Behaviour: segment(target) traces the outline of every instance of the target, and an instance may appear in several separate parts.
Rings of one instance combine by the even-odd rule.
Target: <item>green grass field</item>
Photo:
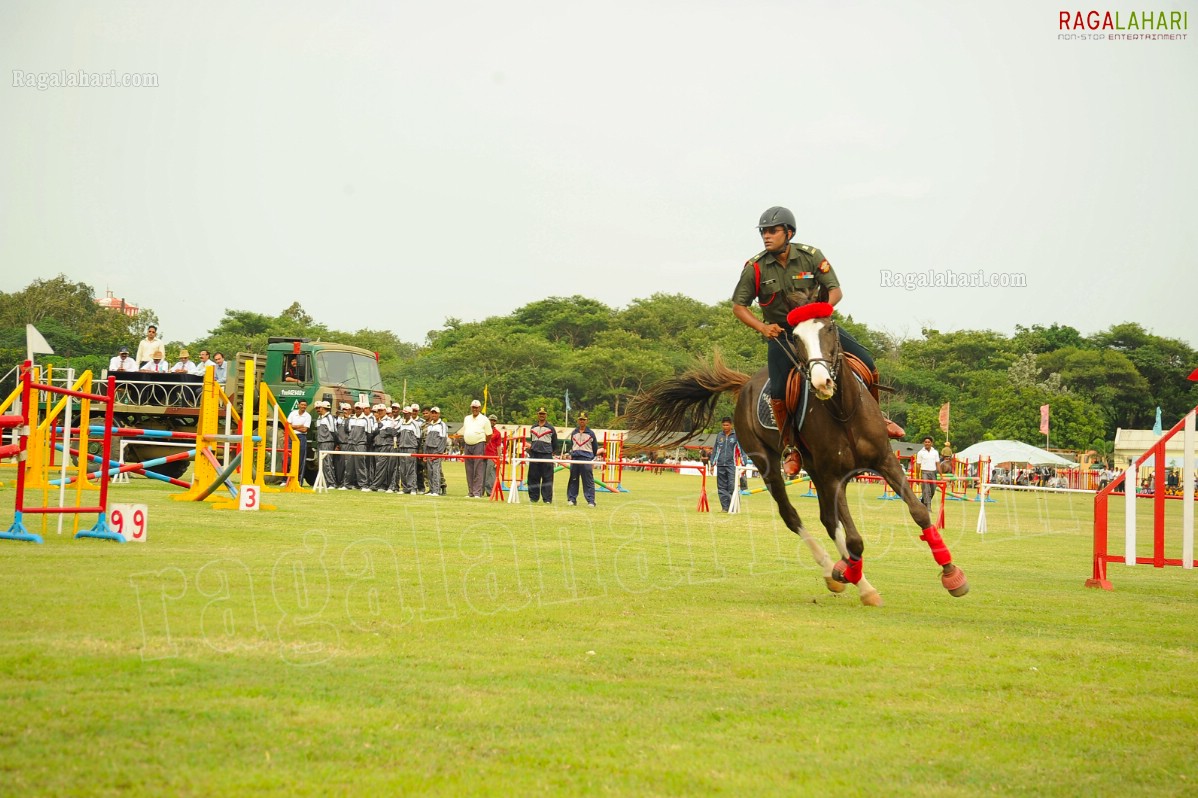
[[[877,486],[851,487],[851,504],[866,537],[866,573],[887,602],[883,608],[861,607],[854,589],[832,596],[797,538],[782,527],[766,494],[749,497],[744,515],[697,514],[698,478],[628,473],[628,495],[599,494],[598,509],[564,507],[565,475],[559,474],[554,506],[344,492],[270,496],[278,512],[238,513],[170,501],[174,489],[138,482],[114,489],[114,500],[145,502],[150,508],[149,543],[123,545],[47,533],[45,546],[0,540],[0,795],[238,794],[641,795],[1191,795],[1198,789],[1198,575],[1181,569],[1111,566],[1112,593],[1083,588],[1090,569],[1092,499],[1086,496],[1001,495],[987,509],[988,533],[976,534],[977,503],[950,503],[945,539],[971,580],[972,593],[955,600],[939,585],[937,569],[901,503],[877,501]],[[795,499],[809,525],[817,526],[814,499]],[[12,487],[0,491],[6,525],[11,518]]]

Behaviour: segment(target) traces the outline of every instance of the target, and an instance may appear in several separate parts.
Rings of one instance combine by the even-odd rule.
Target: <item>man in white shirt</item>
[[[939,477],[937,472],[939,461],[939,456],[933,448],[933,438],[926,435],[923,439],[923,449],[919,450],[915,456],[921,479],[928,480],[922,483],[922,489],[921,502],[930,509],[935,495],[936,485],[930,480],[935,480]]]
[[[311,416],[307,411],[307,401],[300,398],[286,420],[299,438],[299,449],[298,453],[299,461],[298,478],[302,484],[306,465],[306,455],[308,439],[308,431],[312,422]]]
[[[190,359],[189,353],[187,349],[181,349],[179,355],[179,361],[170,369],[171,373],[192,375],[196,374],[195,365]]]
[[[477,455],[478,459],[466,458],[465,466],[469,498],[483,498],[485,471],[485,462],[481,457],[485,452],[486,441],[493,432],[489,419],[481,413],[481,402],[475,398],[470,405],[470,415],[465,416],[460,432],[463,439],[463,453],[468,456]]]
[[[117,356],[111,357],[108,369],[109,373],[131,372],[135,372],[139,370],[137,361],[133,358],[129,356],[129,351],[127,347],[121,347]]]
[[[138,363],[144,364],[151,361],[155,352],[159,353],[161,358],[165,360],[165,348],[163,342],[157,336],[157,329],[156,325],[150,325],[147,329],[146,338],[141,341],[138,346],[136,359]]]
[[[208,350],[201,350],[198,359],[194,364],[194,373],[200,376],[204,376],[205,372],[208,368],[215,368],[215,363],[210,359]]]
[[[167,373],[171,370],[169,364],[165,359],[164,352],[154,351],[152,359],[142,365],[140,371],[154,373]]]

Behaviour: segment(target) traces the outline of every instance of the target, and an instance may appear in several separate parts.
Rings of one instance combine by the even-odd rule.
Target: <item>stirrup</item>
[[[802,456],[797,448],[792,447],[784,452],[783,457],[782,466],[784,477],[788,479],[796,477],[802,469]]]

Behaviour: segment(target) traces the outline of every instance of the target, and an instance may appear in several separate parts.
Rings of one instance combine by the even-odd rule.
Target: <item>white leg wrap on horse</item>
[[[801,539],[809,548],[817,565],[823,570],[823,576],[827,577],[831,577],[834,563],[820,542],[811,536],[801,524],[799,530],[799,535]]]
[[[838,551],[843,559],[849,559],[849,554],[846,542],[846,534],[843,524],[838,522],[835,534],[835,543]]]

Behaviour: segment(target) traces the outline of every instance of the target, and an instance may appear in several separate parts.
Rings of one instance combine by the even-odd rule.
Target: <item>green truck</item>
[[[271,337],[264,353],[240,353],[228,362],[225,391],[240,412],[242,401],[240,392],[246,362],[254,362],[256,382],[268,384],[285,417],[301,398],[311,404],[318,400],[328,401],[334,409],[342,402],[390,403],[392,397],[384,391],[376,353],[353,346],[304,338]],[[114,412],[118,425],[155,430],[194,432],[197,426],[203,377],[178,374],[117,374]],[[126,438],[124,462],[141,462],[171,454],[180,450],[157,439]],[[155,466],[153,470],[171,477],[180,478],[190,465],[186,460]],[[309,445],[305,476],[311,481],[315,476],[315,445]],[[314,427],[308,434],[314,440]]]

